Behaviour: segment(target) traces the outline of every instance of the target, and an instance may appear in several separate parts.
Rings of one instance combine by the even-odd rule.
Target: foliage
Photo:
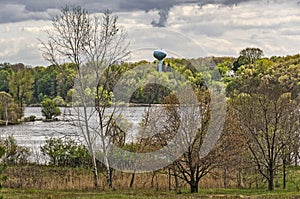
[[[52,137],[52,138],[47,139],[45,145],[41,146],[41,152],[45,155],[50,159],[49,162],[50,165],[58,166],[77,167],[90,167],[91,165],[91,158],[89,152],[85,146],[76,142],[76,141],[68,137],[60,138],[56,138]]]
[[[3,185],[7,179],[7,177],[4,173],[6,168],[6,164],[1,163],[0,166],[0,189],[4,188],[3,187]],[[2,158],[6,151],[5,145],[4,147],[1,143],[0,148],[0,158]],[[2,196],[0,196],[1,199],[4,197]]]
[[[0,91],[3,91],[8,93],[9,91],[9,87],[8,83],[9,79],[8,80],[9,76],[10,72],[11,72],[9,68],[1,68],[0,71]]]
[[[31,70],[26,67],[22,64],[17,64],[12,66],[12,71],[10,75],[9,76],[9,91],[12,95],[15,101],[18,105],[23,116],[24,106],[25,108],[25,103],[30,101],[32,96],[32,91],[33,79],[32,75]]]
[[[54,103],[54,104],[60,107],[67,105],[66,104],[64,100],[61,96],[57,96],[52,100]]]
[[[234,67],[233,68],[234,71],[237,71],[240,66],[248,64],[252,64],[257,60],[263,56],[263,51],[261,49],[257,48],[252,48],[248,47],[240,51],[240,55],[236,61],[233,64]]]
[[[14,101],[12,97],[9,93],[7,93],[4,91],[0,91],[0,120],[4,120],[6,125],[7,125],[11,122],[13,123],[19,121],[17,120],[22,117],[21,116],[20,110],[18,106]]]
[[[299,83],[300,71],[299,66],[284,63],[286,62],[276,63],[267,59],[261,59],[250,65],[242,66],[237,72],[237,77],[233,80],[231,89],[234,88],[230,95],[232,106],[234,107],[236,117],[241,123],[249,150],[260,174],[268,181],[269,190],[274,190],[274,179],[278,168],[281,164],[281,158],[289,154],[294,153],[299,144],[299,126],[298,122],[299,116],[299,100],[299,92],[300,88]]]
[[[3,157],[3,162],[4,162],[9,165],[14,165],[19,164],[23,165],[28,163],[29,162],[30,150],[28,147],[20,146],[17,143],[15,139],[12,135],[9,135],[4,141],[0,141],[3,143],[1,143],[5,148],[5,153]]]
[[[47,120],[52,119],[53,119],[54,116],[58,116],[62,113],[61,112],[59,108],[55,103],[54,101],[48,98],[45,98],[42,102],[42,112],[43,116],[45,116]]]

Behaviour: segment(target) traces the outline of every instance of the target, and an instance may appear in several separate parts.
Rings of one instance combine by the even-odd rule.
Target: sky
[[[33,66],[41,65],[46,66],[51,64],[43,59],[40,49],[40,40],[47,41],[45,30],[51,29],[51,18],[59,13],[60,9],[66,5],[79,5],[94,14],[101,13],[108,8],[119,16],[119,24],[125,28],[128,34],[127,38],[130,43],[131,59],[136,61],[142,59],[153,60],[152,51],[159,48],[165,49],[170,57],[180,57],[193,58],[209,56],[238,56],[241,50],[247,47],[257,47],[263,50],[266,57],[298,54],[300,46],[300,0],[110,0],[13,0],[0,0],[0,63],[6,62],[13,63],[22,63]]]

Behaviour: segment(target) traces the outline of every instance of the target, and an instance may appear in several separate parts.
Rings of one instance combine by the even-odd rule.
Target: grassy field
[[[151,184],[152,174],[140,174],[136,176],[135,185],[133,189],[128,189],[128,184],[131,174],[121,173],[116,173],[115,186],[116,190],[111,190],[104,186],[105,182],[104,176],[100,176],[101,188],[98,190],[93,189],[93,182],[91,172],[81,168],[76,169],[38,166],[32,166],[17,166],[8,168],[6,173],[9,177],[7,182],[4,184],[4,188],[0,190],[0,194],[6,199],[96,199],[123,199],[127,198],[152,199],[163,199],[180,198],[184,199],[193,198],[217,198],[229,199],[234,198],[265,199],[281,198],[300,199],[300,167],[288,167],[287,189],[282,189],[282,173],[279,171],[276,181],[275,191],[271,192],[267,191],[267,186],[266,182],[260,182],[258,188],[253,187],[251,188],[213,188],[218,186],[218,181],[210,177],[207,177],[201,180],[199,193],[195,194],[189,194],[188,186],[184,185],[181,188],[181,195],[173,191],[168,191],[167,175],[159,173],[155,178],[153,187]]]
[[[180,199],[201,198],[205,199],[208,198],[221,198],[225,199],[238,198],[263,199],[284,198],[289,198],[293,199],[300,198],[300,192],[293,191],[277,190],[273,192],[268,192],[264,189],[259,190],[251,189],[209,189],[201,190],[196,194],[192,194],[185,192],[180,194],[176,194],[175,192],[147,190],[137,190],[115,191],[97,191],[93,190],[81,191],[69,191],[47,190],[25,189],[3,189],[1,191],[4,199],[66,199],[121,199],[129,198],[150,199],[163,199],[182,198]]]

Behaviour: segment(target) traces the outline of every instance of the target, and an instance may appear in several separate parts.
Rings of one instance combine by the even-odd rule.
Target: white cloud
[[[300,18],[299,7],[295,6],[296,2],[287,2],[273,3],[259,2],[255,2],[240,4],[239,6],[229,7],[214,5],[209,5],[201,7],[195,5],[177,6],[170,10],[169,16],[168,27],[184,33],[198,41],[207,50],[210,55],[237,55],[240,50],[248,46],[256,46],[262,48],[267,56],[276,55],[295,54],[299,52],[298,46],[294,44],[300,42],[299,34]]]
[[[27,21],[15,23],[0,24],[0,40],[1,51],[0,52],[0,62],[6,62],[17,63],[22,62],[29,65],[39,65],[41,64],[46,65],[50,64],[42,59],[38,46],[39,44],[38,38],[46,39],[46,35],[44,31],[46,29],[51,28],[49,21],[40,21],[30,20],[32,21]]]
[[[197,57],[210,55],[219,56],[237,56],[240,50],[246,47],[251,46],[259,47],[264,50],[266,56],[293,54],[299,53],[300,33],[300,12],[295,1],[282,2],[278,3],[269,3],[263,2],[252,2],[240,4],[232,7],[216,5],[206,5],[201,7],[195,4],[173,6],[169,11],[169,16],[166,24],[166,28],[158,28],[152,27],[151,22],[159,18],[157,10],[124,12],[117,13],[120,24],[124,26],[128,32],[128,38],[131,42],[132,58],[134,60],[144,59],[153,60],[152,51],[157,48],[164,48],[169,52],[169,56],[190,57]],[[13,63],[18,62],[22,62],[33,65],[50,65],[46,61],[42,59],[38,46],[37,37],[46,40],[46,36],[42,30],[51,28],[51,23],[47,21],[30,20],[16,23],[4,23],[0,24],[0,44],[1,48],[0,55],[0,62],[8,61]],[[33,13],[24,11],[24,7],[18,7],[19,11],[27,16]],[[48,10],[40,15],[57,11],[56,10]],[[0,8],[0,17],[5,16],[1,12],[4,8]],[[16,15],[11,18],[19,18]]]

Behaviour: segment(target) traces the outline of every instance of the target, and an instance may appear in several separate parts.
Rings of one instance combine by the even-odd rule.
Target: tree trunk
[[[171,185],[171,168],[168,168],[168,186],[170,192],[172,188]]]
[[[8,109],[9,108],[5,107],[5,112],[6,116],[5,114],[6,120],[6,126],[7,126],[9,121],[8,114]]]
[[[224,178],[223,176],[224,185],[223,183],[224,188],[227,188],[227,168],[224,168]]]
[[[242,175],[242,171],[240,170],[238,170],[237,175],[237,187],[239,188],[243,188]]]
[[[190,192],[193,193],[198,193],[198,182],[196,181],[192,181],[188,184],[190,184]]]
[[[153,172],[151,180],[151,188],[154,188],[154,182],[155,172]]]
[[[98,174],[97,168],[97,164],[95,155],[92,156],[93,169],[94,181],[94,185],[96,188],[99,187]]]
[[[295,166],[298,166],[298,162],[299,152],[297,149],[295,152]]]
[[[109,188],[112,188],[112,172],[113,170],[110,166],[109,160],[107,156],[108,155],[105,155],[104,159],[106,168],[106,181]],[[106,154],[106,150],[105,152],[104,150],[104,154]],[[102,145],[105,146],[105,144]]]
[[[274,173],[273,168],[269,168],[268,170],[269,174],[268,183],[268,187],[269,191],[273,191],[274,189]]]
[[[107,185],[108,183],[109,188],[112,188],[112,177],[113,169],[109,167],[107,167],[107,172],[106,176],[107,180]]]
[[[135,173],[136,172],[132,173],[132,175],[129,187],[132,188],[133,186],[134,181],[135,177]]]
[[[174,167],[174,171],[175,185],[175,189],[177,193],[180,193],[179,186],[179,182],[176,170],[175,169]]]
[[[286,161],[284,157],[283,162],[283,188],[286,189]]]

